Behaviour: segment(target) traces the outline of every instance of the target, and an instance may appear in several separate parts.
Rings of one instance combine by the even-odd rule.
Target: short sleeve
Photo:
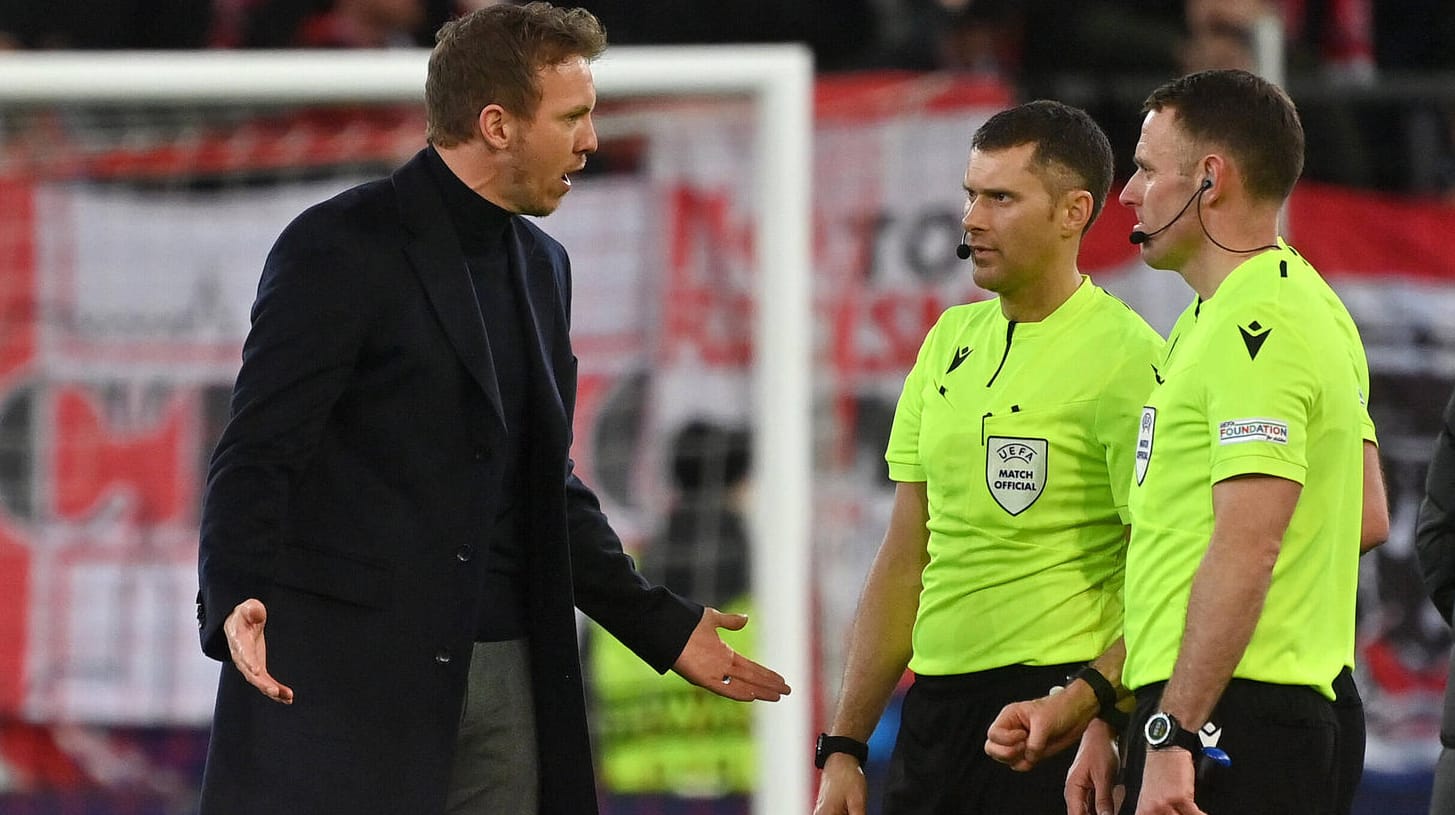
[[[1294,322],[1282,316],[1282,312],[1271,304],[1246,308],[1232,320],[1225,320],[1214,329],[1200,374],[1206,392],[1208,431],[1211,435],[1210,484],[1241,475],[1264,474],[1304,483],[1307,469],[1308,422],[1316,394],[1318,356],[1312,353]]]
[[[1148,397],[1156,383],[1153,364],[1158,348],[1155,334],[1148,328],[1146,337],[1127,338],[1128,353],[1110,379],[1098,400],[1095,431],[1103,449],[1114,505],[1123,523],[1130,524],[1128,505],[1130,487],[1133,477],[1139,418]]]
[[[927,478],[920,455],[920,438],[923,397],[929,350],[934,343],[939,322],[927,334],[920,348],[916,362],[906,377],[896,408],[885,457],[890,479],[897,482],[925,482]]]
[[[1370,390],[1371,386],[1366,354],[1361,341],[1354,344],[1355,354],[1354,361],[1360,389],[1358,395],[1361,407],[1361,437],[1365,441],[1378,445],[1376,427],[1368,408],[1371,395]]]

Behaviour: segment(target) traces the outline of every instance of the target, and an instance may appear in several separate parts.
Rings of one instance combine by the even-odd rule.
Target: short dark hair
[[[425,92],[428,141],[443,148],[469,141],[476,135],[478,115],[484,107],[495,103],[516,116],[532,117],[542,97],[536,74],[541,69],[578,57],[593,60],[606,49],[606,33],[598,18],[581,8],[559,8],[543,1],[519,6],[506,4],[484,7],[445,24],[438,33],[428,67]]]
[[[1113,173],[1113,154],[1108,138],[1101,128],[1084,110],[1052,100],[1037,100],[1000,111],[985,122],[972,137],[972,149],[987,151],[1005,150],[1027,144],[1035,145],[1032,161],[1048,189],[1058,193],[1083,188],[1093,196],[1093,209],[1083,234],[1098,217],[1108,196]]]
[[[1282,88],[1247,71],[1231,69],[1217,69],[1192,73],[1162,85],[1149,95],[1143,105],[1143,113],[1170,109],[1177,113],[1176,125],[1195,142],[1215,144],[1227,150],[1242,171],[1249,194],[1263,200],[1281,202],[1290,194],[1302,171],[1305,153],[1304,131],[1294,103]]]

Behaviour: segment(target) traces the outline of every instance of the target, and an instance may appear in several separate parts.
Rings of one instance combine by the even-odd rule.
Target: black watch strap
[[[1129,715],[1117,708],[1118,696],[1115,689],[1100,671],[1090,664],[1088,664],[1067,679],[1067,686],[1079,678],[1092,688],[1099,705],[1097,717],[1105,721],[1119,732],[1124,730],[1129,721]]]
[[[862,767],[866,762],[868,755],[868,745],[862,741],[844,736],[832,736],[825,733],[820,733],[817,739],[815,751],[815,766],[819,769],[823,769],[829,756],[834,753],[843,753],[853,756]]]

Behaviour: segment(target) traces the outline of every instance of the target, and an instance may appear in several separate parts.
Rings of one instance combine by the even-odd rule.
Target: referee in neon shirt
[[[1137,213],[1140,229],[1132,235],[1149,266],[1179,271],[1197,295],[1174,326],[1156,366],[1158,382],[1142,412],[1130,504],[1133,529],[1126,560],[1124,684],[1135,691],[1137,706],[1122,744],[1126,755],[1124,815],[1333,813],[1347,808],[1362,757],[1362,717],[1356,707],[1342,725],[1334,688],[1356,695],[1347,671],[1353,660],[1357,563],[1362,546],[1382,540],[1388,524],[1367,402],[1369,376],[1362,344],[1347,310],[1307,260],[1277,237],[1278,213],[1301,172],[1305,145],[1299,117],[1284,91],[1245,71],[1220,70],[1188,75],[1150,95],[1135,158],[1138,169],[1120,198]],[[1035,742],[1054,741],[1074,697],[1070,695],[1006,710],[991,731],[989,752],[1015,763],[1018,737],[1045,725]],[[1099,724],[1089,729],[1078,764],[1067,781],[1069,812],[1110,812],[1107,742]]]
[[[865,812],[864,746],[907,666],[916,674],[904,704],[884,802],[885,815],[915,815],[1060,811],[1068,759],[1022,775],[991,760],[982,750],[987,726],[1006,703],[1041,696],[1116,641],[1121,615],[1121,580],[1136,419],[1154,382],[1152,364],[1161,339],[1138,315],[1079,272],[1076,260],[1081,237],[1102,209],[1112,176],[1112,153],[1104,133],[1083,111],[1045,100],[998,112],[975,133],[966,173],[965,240],[977,284],[999,298],[949,308],[928,333],[897,405],[886,457],[896,495],[889,528],[871,569],[854,621],[843,683],[831,730],[820,738],[816,759],[823,772],[816,812],[822,815]]]

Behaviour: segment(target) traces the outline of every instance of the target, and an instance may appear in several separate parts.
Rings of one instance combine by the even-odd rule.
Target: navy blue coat
[[[1451,624],[1455,603],[1455,393],[1451,393],[1426,477],[1426,493],[1419,512],[1415,543],[1418,558],[1427,590],[1442,619]],[[1440,739],[1445,750],[1455,749],[1455,683],[1449,683],[1445,695]],[[1436,770],[1436,786],[1444,800],[1455,800],[1455,774],[1444,760]],[[1455,652],[1451,653],[1451,670],[1455,672]]]
[[[303,212],[281,234],[264,267],[227,425],[212,459],[201,523],[198,614],[203,652],[223,662],[203,791],[203,815],[430,815],[443,810],[496,506],[504,428],[496,379],[477,299],[448,213],[422,152],[389,178],[361,185]],[[675,662],[702,609],[641,579],[568,457],[577,365],[569,341],[570,269],[565,249],[530,222],[516,216],[507,235],[518,292],[530,306],[525,319],[534,434],[524,456],[529,496],[520,525],[530,548],[528,583],[531,653],[542,768],[542,814],[571,815],[597,812],[572,604],[597,620],[660,672]],[[266,699],[232,667],[221,623],[236,605],[250,596],[265,602],[268,670],[297,694],[290,707]]]

